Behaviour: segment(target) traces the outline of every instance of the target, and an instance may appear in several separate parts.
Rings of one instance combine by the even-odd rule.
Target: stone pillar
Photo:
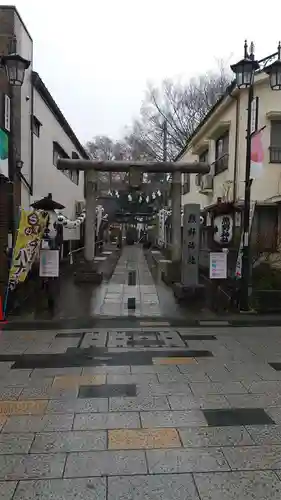
[[[84,255],[87,262],[91,262],[94,260],[95,252],[95,232],[96,210],[96,174],[94,171],[89,173],[88,172],[85,180],[86,184],[86,208],[85,231],[85,251]]]
[[[179,262],[181,259],[181,172],[174,172],[172,175],[172,262]]]
[[[200,219],[200,204],[184,204],[183,231],[182,261],[181,270],[181,282],[184,287],[194,287],[198,286],[199,262],[199,251]]]

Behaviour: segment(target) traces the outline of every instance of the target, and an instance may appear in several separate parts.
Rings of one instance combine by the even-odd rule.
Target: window
[[[190,174],[186,173],[184,173],[183,180],[183,194],[186,194],[190,192]]]
[[[202,163],[208,163],[208,157],[209,151],[210,150],[206,149],[199,155],[199,162]],[[195,182],[196,186],[200,187],[201,186],[201,182],[203,174],[198,173],[196,176]]]
[[[40,135],[40,128],[42,125],[40,121],[35,117],[37,116],[32,115],[31,119],[32,123],[31,125],[32,129],[32,131],[38,138]]]
[[[216,175],[226,170],[227,170],[228,166],[229,148],[229,133],[227,130],[227,132],[216,140],[215,151],[215,175]]]
[[[273,120],[275,121],[271,121],[270,145],[270,162],[273,163],[281,163],[281,121]]]

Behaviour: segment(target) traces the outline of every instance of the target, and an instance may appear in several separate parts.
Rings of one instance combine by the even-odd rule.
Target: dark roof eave
[[[211,116],[224,100],[227,96],[229,96],[234,89],[236,85],[236,81],[234,79],[232,82],[227,88],[224,94],[218,100],[209,111],[193,132],[189,137],[187,140],[186,144],[174,159],[175,162],[179,160],[183,155],[187,149],[190,142],[193,138],[199,131],[201,128],[207,121]]]
[[[51,95],[49,91],[43,82],[38,73],[33,71],[32,74],[32,83],[34,87],[38,92],[54,115],[66,134],[73,143],[76,148],[80,154],[84,159],[89,159],[89,156],[85,149],[80,142],[61,111]]]

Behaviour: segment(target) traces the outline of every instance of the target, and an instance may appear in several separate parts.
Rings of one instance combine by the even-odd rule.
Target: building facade
[[[38,74],[33,71],[33,41],[27,29],[16,8],[11,6],[0,6],[0,54],[5,55],[14,51],[31,62],[25,73],[25,77],[22,87],[13,88],[9,85],[4,70],[0,69],[0,147],[1,151],[0,166],[0,294],[3,298],[4,289],[7,282],[7,247],[11,246],[11,236],[17,227],[20,207],[28,209],[32,203],[51,193],[54,199],[65,206],[63,213],[69,218],[75,218],[77,211],[83,207],[84,197],[84,176],[80,173],[60,172],[56,167],[59,158],[88,158],[87,153],[73,131]],[[70,238],[77,239],[77,234],[65,232],[64,237],[67,242]],[[16,166],[19,162],[22,166],[20,176]]]
[[[228,246],[234,252],[233,269],[237,256],[237,248],[240,244],[245,182],[246,152],[246,139],[248,94],[246,90],[238,90],[233,83],[226,93],[211,110],[195,131],[177,160],[182,161],[200,161],[208,163],[211,168],[210,173],[203,176],[194,174],[182,177],[182,204],[199,203],[204,217],[201,244],[201,263],[208,267],[208,252],[212,246]],[[264,73],[257,73],[254,79],[254,99],[252,103],[252,121],[251,125],[252,139],[251,178],[251,245],[256,256],[264,252],[279,253],[281,229],[280,225],[281,181],[281,92],[275,92],[271,90],[268,76]],[[227,220],[228,229],[226,238],[222,222]]]

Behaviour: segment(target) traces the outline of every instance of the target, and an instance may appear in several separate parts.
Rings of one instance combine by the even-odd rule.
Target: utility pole
[[[167,160],[167,121],[165,118],[163,125],[163,162],[166,162]],[[167,196],[167,191],[165,190],[163,194],[163,199],[164,205],[165,207],[168,203]],[[164,180],[167,180],[167,175],[166,173],[166,179]]]

